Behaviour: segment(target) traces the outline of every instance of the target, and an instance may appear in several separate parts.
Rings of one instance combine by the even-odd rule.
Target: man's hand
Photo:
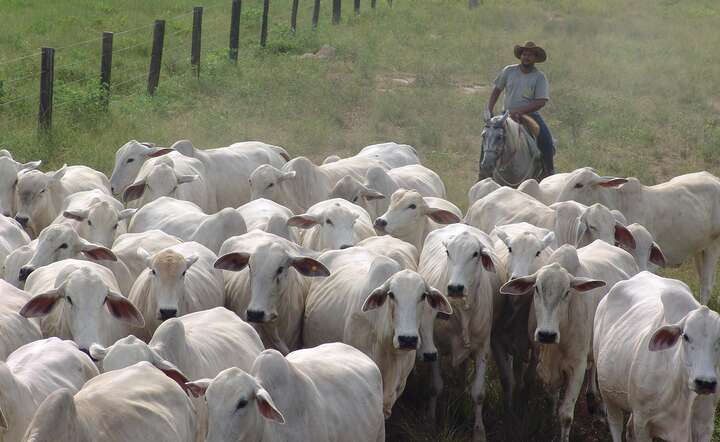
[[[510,113],[510,116],[514,121],[519,122],[521,121],[522,116],[524,113],[520,111],[514,111]]]
[[[486,122],[490,120],[492,117],[493,116],[492,113],[489,108],[486,107],[483,112],[483,117]]]

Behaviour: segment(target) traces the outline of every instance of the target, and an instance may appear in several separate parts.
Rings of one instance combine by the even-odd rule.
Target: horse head
[[[482,149],[483,157],[480,166],[482,171],[489,175],[495,168],[498,160],[502,155],[505,144],[505,125],[506,121],[509,116],[509,112],[507,111],[501,115],[497,115],[485,121],[485,127],[482,133]]]

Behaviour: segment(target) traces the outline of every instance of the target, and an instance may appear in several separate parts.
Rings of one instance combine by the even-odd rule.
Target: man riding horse
[[[542,157],[542,171],[536,178],[542,179],[554,173],[553,158],[555,150],[552,136],[547,126],[538,111],[545,106],[549,98],[549,86],[544,73],[535,67],[535,63],[542,63],[547,59],[545,50],[531,42],[527,42],[524,46],[516,45],[514,51],[515,57],[521,60],[520,64],[506,66],[497,77],[494,82],[494,87],[484,114],[487,127],[499,128],[506,123],[507,115],[502,118],[498,117],[492,118],[494,107],[501,93],[505,91],[504,104],[505,110],[515,122],[523,124],[523,119],[532,119],[539,127],[539,131],[536,135],[537,147]],[[525,125],[533,126],[532,121]],[[532,175],[525,178],[533,178]]]

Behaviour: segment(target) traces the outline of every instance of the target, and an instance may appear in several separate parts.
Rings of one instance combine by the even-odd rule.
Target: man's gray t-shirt
[[[505,94],[504,101],[504,109],[512,111],[528,104],[535,99],[549,99],[549,88],[547,80],[543,72],[536,68],[526,74],[520,70],[520,65],[516,64],[506,66],[495,79],[494,84],[498,89],[504,90]]]

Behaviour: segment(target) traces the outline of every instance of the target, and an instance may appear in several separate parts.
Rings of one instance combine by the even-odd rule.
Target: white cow
[[[355,245],[362,247],[373,252],[395,260],[400,265],[402,269],[417,270],[419,258],[419,252],[417,248],[411,244],[394,237],[386,236],[375,236],[367,238]]]
[[[120,148],[116,154],[115,166],[111,178],[113,193],[121,194],[136,178],[143,163],[148,159],[176,151],[186,156],[196,158],[202,162],[209,175],[209,181],[216,193],[217,208],[236,207],[249,201],[250,197],[248,179],[253,170],[263,164],[269,164],[279,168],[289,159],[289,155],[283,148],[257,141],[239,142],[226,147],[202,150],[195,148],[189,140],[181,140],[175,143],[169,148],[159,148],[132,140]]]
[[[698,303],[687,285],[678,280],[663,278],[648,272],[642,272],[631,279],[616,284],[598,306],[595,318],[593,351],[597,366],[597,377],[601,394],[606,405],[608,421],[613,442],[621,442],[625,412],[632,413],[628,423],[628,433],[634,441],[649,442],[657,438],[669,441],[712,441],[715,412],[718,399],[717,384],[719,363],[717,343],[720,338],[720,318],[717,313]]]
[[[361,181],[352,176],[343,177],[334,187],[330,193],[330,197],[342,198],[359,205],[368,211],[374,219],[386,211],[389,205],[389,197],[397,190],[402,188],[415,190],[425,197],[431,197],[446,198],[445,186],[442,180],[434,171],[418,164],[413,164],[388,170],[382,167],[373,167],[366,172],[365,179]]]
[[[15,287],[9,284],[4,281],[0,281],[0,360],[4,361],[14,351],[24,345],[43,338],[39,325],[36,321],[25,318],[18,313],[21,309],[31,298],[30,294]]]
[[[9,217],[14,217],[16,213],[15,200],[15,192],[18,175],[21,171],[37,169],[40,165],[42,161],[34,161],[26,163],[20,163],[13,159],[9,151],[2,149],[0,152],[0,214]]]
[[[452,365],[456,367],[467,358],[474,357],[475,371],[470,393],[475,407],[474,440],[484,440],[485,432],[482,416],[482,410],[485,394],[485,375],[491,347],[491,332],[494,314],[493,295],[500,286],[496,270],[497,259],[493,251],[493,241],[488,235],[473,227],[462,224],[454,224],[431,232],[428,236],[421,254],[418,270],[428,283],[446,292],[454,305],[454,314],[445,321],[435,321],[435,340],[442,353],[451,355]],[[434,418],[438,396],[442,393],[443,385],[438,358],[432,362],[432,375],[433,385],[430,402],[430,413]],[[435,315],[423,319],[423,324],[432,324]]]
[[[358,242],[370,237],[376,236],[372,221],[368,213],[362,207],[340,198],[334,198],[314,204],[306,213],[289,218],[287,222],[289,226],[305,229],[301,236],[300,245],[313,250],[320,251],[331,249],[342,249],[353,246]]]
[[[277,349],[285,354],[300,347],[303,317],[308,282],[305,277],[320,277],[329,275],[328,269],[312,257],[317,254],[280,237],[260,230],[254,230],[246,234],[231,238],[224,243],[215,267],[230,272],[225,272],[225,280],[226,306],[248,321],[254,323],[266,347]]]
[[[119,261],[123,262],[128,270],[130,275],[131,286],[147,267],[144,253],[139,253],[140,249],[152,254],[169,247],[181,244],[182,240],[159,230],[150,230],[140,233],[127,233],[119,236],[113,244],[112,251]]]
[[[443,225],[461,222],[462,213],[458,207],[446,200],[438,198],[424,197],[414,190],[400,189],[391,195],[390,204],[386,212],[374,221],[374,226],[379,233],[387,234],[405,241],[415,246],[418,250],[422,250],[425,239],[430,232],[439,228]]]
[[[117,236],[126,232],[126,223],[121,222],[128,219],[135,213],[135,209],[125,209],[122,203],[103,191],[96,189],[88,191],[78,192],[70,195],[64,200],[62,212],[52,223],[67,223],[73,226],[81,237],[91,242],[110,247]]]
[[[30,239],[26,232],[22,228],[14,219],[1,215],[0,216],[0,263],[4,264],[6,258],[15,250],[30,243]]]
[[[501,187],[498,183],[494,181],[492,177],[489,177],[475,183],[469,190],[468,193],[468,207],[470,207],[478,200],[482,198],[496,190]]]
[[[396,168],[420,163],[419,157],[415,148],[409,145],[392,142],[386,142],[367,146],[362,149],[355,157],[365,157],[381,161],[392,168]]]
[[[620,210],[630,223],[640,223],[651,233],[665,254],[667,266],[678,266],[694,256],[701,282],[701,299],[704,304],[708,301],[714,284],[717,264],[720,254],[720,179],[707,172],[692,173],[676,177],[667,182],[653,186],[644,186],[635,178],[602,177],[589,170],[579,170],[569,177],[558,198],[559,201],[573,200],[586,204],[598,202],[612,209]]]
[[[576,400],[582,387],[588,363],[592,360],[592,327],[596,306],[614,284],[629,278],[639,271],[632,255],[621,249],[598,240],[588,246],[578,249],[568,244],[558,248],[549,259],[550,264],[543,267],[533,275],[517,278],[505,284],[501,289],[501,294],[522,295],[534,289],[532,309],[529,320],[529,332],[536,343],[537,372],[540,378],[553,395],[562,392],[557,411],[561,427],[561,441],[569,441]],[[595,400],[592,382],[588,392],[590,404]],[[594,379],[594,370],[590,369],[590,379]]]
[[[279,169],[269,165],[263,165],[254,170],[250,177],[250,183],[252,199],[264,198],[272,200],[290,209],[295,213],[302,213],[314,204],[327,199],[332,189],[339,180],[348,175],[361,179],[371,167],[378,167],[390,168],[387,164],[369,157],[351,157],[318,166],[314,164],[307,158],[302,156],[293,159]]]
[[[529,179],[520,184],[518,189],[547,205],[550,205],[558,201],[558,197],[569,177],[582,170],[595,171],[595,169],[588,167],[583,167],[572,172],[558,173],[549,176],[545,178],[539,183],[534,179]]]
[[[655,242],[653,237],[645,227],[638,223],[634,223],[627,226],[628,231],[633,235],[637,244],[635,249],[629,249],[620,244],[621,247],[633,255],[638,265],[640,271],[650,270],[657,267],[662,268],[666,266],[666,258],[659,245]]]
[[[48,441],[67,442],[128,442],[194,442],[196,422],[194,407],[181,387],[148,362],[141,362],[130,367],[103,374],[89,380],[75,396],[69,389],[61,389],[53,393],[41,404],[27,430],[23,442],[44,442]]]
[[[247,231],[258,229],[280,236],[293,242],[297,242],[297,236],[294,230],[288,227],[287,222],[293,215],[291,210],[273,201],[263,198],[250,201],[236,209],[243,217],[247,227]]]
[[[377,365],[360,351],[341,343],[331,343],[312,348],[295,351],[285,357],[275,350],[266,350],[258,356],[251,370],[230,367],[212,379],[201,379],[187,384],[194,394],[205,395],[209,410],[210,423],[207,442],[220,442],[246,440],[331,442],[350,439],[365,442],[380,442],[386,440],[382,411],[382,380]]]
[[[137,252],[144,256],[147,269],[143,271],[134,284],[128,298],[138,309],[144,317],[144,327],[133,334],[144,340],[148,341],[162,321],[172,318],[224,305],[224,283],[222,273],[213,266],[218,257],[210,250],[197,242],[188,242],[166,248],[153,254],[143,250]]]
[[[20,270],[32,257],[35,251],[35,247],[37,243],[37,239],[32,241],[28,244],[15,249],[4,260],[2,271],[2,276],[4,280],[13,286],[22,289],[24,288],[25,281],[20,281]]]
[[[129,228],[129,233],[140,233],[145,231],[157,229],[186,241],[193,241],[201,244],[217,253],[225,240],[230,237],[246,233],[247,229],[243,216],[236,210],[232,208],[225,208],[216,213],[209,215],[203,212],[201,208],[194,203],[169,197],[161,197],[145,205],[137,211],[131,220]]]
[[[312,282],[307,296],[303,329],[303,344],[308,347],[330,342],[343,342],[353,346],[368,355],[379,366],[383,381],[383,410],[386,417],[390,416],[393,405],[404,389],[406,380],[414,365],[415,351],[419,345],[419,324],[424,310],[422,304],[426,303],[435,310],[449,314],[453,312],[448,301],[439,291],[427,284],[419,274],[411,270],[400,270],[400,265],[393,260],[357,246],[346,250],[324,252],[319,259],[332,273],[328,278]]]
[[[129,207],[139,208],[161,197],[166,196],[195,203],[206,213],[213,213],[218,211],[215,190],[210,184],[205,167],[199,160],[176,153],[172,153],[161,157],[148,160],[142,167],[135,181],[127,187],[123,193],[123,200]]]
[[[54,336],[75,341],[84,352],[93,344],[109,345],[129,334],[131,326],[142,327],[144,322],[141,314],[131,302],[120,293],[115,279],[111,271],[93,262],[66,259],[40,268],[31,274],[26,283],[26,290],[34,296],[20,310],[21,315],[27,317],[41,317],[41,328],[45,337]]]
[[[29,230],[36,236],[58,216],[62,213],[64,201],[70,195],[77,192],[97,189],[110,195],[109,181],[105,175],[86,166],[69,166],[65,165],[57,171],[43,173],[37,170],[24,170],[18,174],[15,197],[17,211],[15,218],[23,227]]]
[[[634,240],[625,227],[616,220],[610,210],[600,205],[588,207],[572,201],[556,203],[549,207],[526,194],[518,190],[507,187],[501,187],[474,203],[465,217],[465,222],[489,233],[497,225],[525,222],[554,231],[557,244],[586,245],[598,238],[614,245],[616,241],[625,243],[630,249],[635,247]]]
[[[78,392],[86,382],[99,374],[97,369],[90,357],[80,351],[75,343],[54,338],[50,338],[29,343],[15,350],[8,358],[6,362],[0,362],[0,387],[3,393],[0,397],[0,427],[3,442],[21,441],[39,405],[52,393],[62,388],[67,389],[73,393]]]

